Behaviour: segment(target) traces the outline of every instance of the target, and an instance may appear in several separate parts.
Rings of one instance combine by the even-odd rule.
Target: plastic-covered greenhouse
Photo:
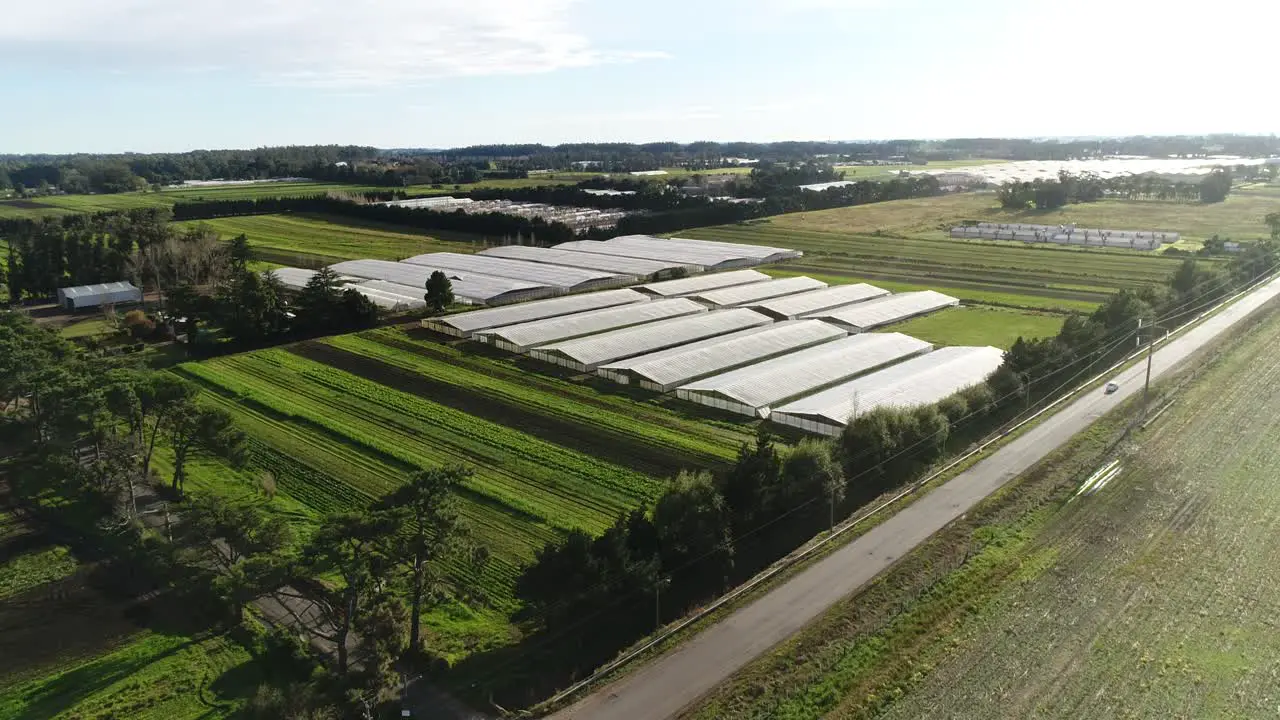
[[[450,277],[455,297],[461,302],[474,304],[497,305],[543,298],[558,294],[560,290],[550,286],[475,273],[457,272],[420,265],[380,260],[364,259],[340,262],[329,267],[340,275],[373,280],[380,280],[413,287],[422,287],[425,295],[425,282],[435,270],[439,269]]]
[[[720,250],[700,248],[674,247],[656,247],[649,245],[614,243],[610,241],[595,241],[586,240],[565,242],[552,247],[557,250],[619,256],[680,263],[686,265],[695,265],[709,271],[725,270],[752,266],[760,264],[758,259]]]
[[[848,336],[846,332],[832,325],[814,319],[782,322],[739,332],[603,365],[597,371],[601,376],[623,384],[638,384],[643,388],[659,392],[668,392],[683,384]]]
[[[589,311],[649,301],[649,296],[629,289],[619,289],[590,293],[571,295],[496,308],[485,309],[425,319],[421,323],[423,327],[456,337],[468,337],[478,331]]]
[[[683,264],[676,262],[560,250],[529,246],[512,245],[492,248],[479,252],[483,256],[490,256],[629,275],[645,280],[658,280],[671,273],[681,270],[692,274],[701,271],[701,266]]]
[[[708,311],[706,307],[687,299],[677,298],[668,300],[653,301],[579,313],[473,332],[473,338],[485,342],[490,342],[502,349],[521,354],[540,346],[664,319]]]
[[[442,252],[425,254],[407,258],[404,263],[420,265],[465,273],[477,273],[555,287],[565,292],[576,292],[616,287],[633,283],[640,279],[635,276],[488,256]]]
[[[856,335],[779,357],[768,361],[690,383],[677,388],[677,396],[682,399],[748,416],[767,417],[773,406],[817,392],[832,385],[930,350],[931,343],[898,333]]]
[[[137,303],[142,301],[142,291],[127,281],[114,282],[62,288],[57,290],[57,302],[67,310],[75,310],[98,307],[111,304],[128,303]]]
[[[827,283],[811,278],[800,276],[716,289],[687,296],[693,299],[716,307],[732,307],[799,293],[826,288]]]
[[[683,238],[660,238],[644,235],[617,236],[607,242],[614,244],[652,247],[659,248],[679,248],[704,251],[722,252],[744,258],[753,258],[760,264],[765,264],[803,257],[802,251],[785,248]]]
[[[810,314],[834,309],[888,295],[888,291],[865,283],[856,283],[831,287],[824,289],[771,299],[747,306],[771,315],[779,319],[795,319]]]
[[[762,314],[744,308],[697,314],[654,322],[543,346],[530,351],[530,357],[584,372],[593,372],[601,364],[755,327],[772,324],[772,319]]]
[[[932,312],[947,307],[959,305],[959,299],[934,291],[919,291],[892,295],[847,306],[811,314],[806,316],[837,324],[852,332],[860,332]]]
[[[637,289],[652,295],[663,297],[671,297],[684,296],[716,289],[750,283],[759,283],[771,280],[770,276],[755,270],[740,270],[728,272],[717,273],[641,285]]]
[[[982,382],[1001,365],[1004,352],[994,347],[953,347],[946,347],[776,408],[769,417],[774,422],[829,436],[838,436],[849,421],[857,415],[882,407],[910,408],[939,401],[965,388]]]

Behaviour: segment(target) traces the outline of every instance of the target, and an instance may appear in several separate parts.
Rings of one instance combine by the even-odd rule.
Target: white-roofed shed
[[[835,326],[815,320],[797,320],[768,325],[603,365],[598,370],[598,375],[622,384],[638,384],[643,388],[657,392],[668,392],[683,384],[845,337],[848,333]]]
[[[771,407],[821,390],[832,385],[930,350],[930,343],[899,333],[856,335],[778,357],[771,360],[693,382],[677,388],[677,396],[681,399],[748,416],[767,417]]]
[[[140,289],[126,281],[113,282],[69,287],[58,289],[56,294],[59,305],[70,311],[99,307],[110,304],[137,303],[142,302],[142,293]]]
[[[1003,351],[993,347],[974,347],[952,346],[935,351],[778,407],[770,415],[770,421],[829,436],[838,436],[855,416],[883,407],[907,409],[938,402],[959,391],[982,382],[999,367],[1003,359]]]
[[[594,372],[601,364],[747,329],[771,324],[773,320],[760,313],[742,308],[695,314],[636,326],[539,347],[529,352],[533,358],[583,372]]]

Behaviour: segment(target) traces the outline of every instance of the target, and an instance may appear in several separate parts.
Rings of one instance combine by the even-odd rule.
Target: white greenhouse
[[[511,245],[492,248],[479,252],[483,256],[490,256],[628,275],[645,280],[659,280],[677,271],[693,274],[701,271],[701,266],[683,264],[675,262],[577,252],[529,246]]]
[[[715,241],[698,240],[683,238],[661,238],[645,235],[629,235],[616,237],[603,242],[612,245],[651,249],[657,251],[699,252],[725,255],[745,261],[754,261],[754,264],[767,264],[800,257],[804,254],[792,249]]]
[[[271,274],[279,281],[284,288],[295,291],[301,291],[306,285],[316,274],[315,270],[287,267],[280,267],[270,270]]]
[[[743,331],[603,365],[598,370],[598,375],[622,384],[637,384],[646,389],[663,393],[673,391],[680,385],[845,337],[847,333],[832,325],[815,320],[785,321]]]
[[[560,293],[558,289],[544,285],[475,273],[457,272],[442,269],[450,278],[455,297],[460,302],[468,304],[499,305],[549,297]],[[371,280],[380,280],[413,287],[422,287],[425,295],[425,282],[436,268],[419,265],[381,260],[364,259],[340,262],[329,267],[341,275]]]
[[[565,296],[496,308],[492,308],[424,319],[421,323],[423,327],[452,336],[466,338],[478,331],[589,311],[649,301],[650,297],[630,289],[619,289]]]
[[[541,346],[660,320],[707,312],[706,307],[686,299],[677,299],[654,301],[580,313],[474,332],[472,337],[482,342],[489,342],[502,349],[516,353],[524,353]]]
[[[113,304],[138,303],[142,301],[142,291],[127,281],[114,282],[62,288],[57,290],[57,303],[69,311],[100,307]]]
[[[780,297],[826,288],[826,283],[809,277],[799,276],[716,289],[687,296],[693,299],[715,307],[727,307],[740,306]]]
[[[773,410],[768,419],[774,422],[829,436],[838,436],[854,417],[878,408],[911,408],[937,402],[959,391],[982,382],[1001,365],[1004,353],[995,347],[971,347],[953,346],[944,348],[781,406]]]
[[[889,295],[888,291],[865,283],[856,283],[837,286],[759,302],[747,306],[766,313],[780,320],[789,320]]]
[[[852,333],[864,332],[868,330],[930,313],[943,308],[959,305],[959,299],[934,291],[918,291],[891,295],[825,311],[809,314],[804,317],[820,319],[840,326]]]
[[[401,311],[425,307],[425,302],[421,296],[415,297],[374,289],[361,284],[345,284],[342,289],[353,289],[371,301],[381,309],[392,311]]]
[[[778,357],[768,361],[690,383],[677,388],[677,396],[682,399],[739,414],[756,417],[767,417],[772,407],[806,395],[918,354],[927,352],[933,347],[930,343],[898,333],[856,335]]]
[[[665,297],[684,296],[716,289],[750,283],[758,283],[771,280],[770,276],[755,270],[739,270],[728,272],[716,273],[637,286],[636,289],[654,296]]]
[[[578,292],[622,286],[636,282],[638,278],[634,276],[487,256],[440,252],[406,258],[405,263],[425,266],[464,273],[477,273],[559,288],[562,292]]]
[[[593,372],[602,364],[752,328],[771,324],[772,320],[765,315],[746,309],[733,309],[698,314],[645,324],[544,346],[529,351],[533,358],[583,372]]]
[[[684,265],[695,266],[710,271],[715,271],[754,266],[760,264],[757,259],[727,252],[712,249],[676,247],[657,247],[633,244],[617,244],[607,241],[584,240],[565,242],[552,247],[558,250],[637,258],[668,262],[676,262]]]

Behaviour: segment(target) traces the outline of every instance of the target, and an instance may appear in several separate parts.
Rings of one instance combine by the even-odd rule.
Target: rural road
[[[731,676],[736,671],[798,631],[836,603],[856,591],[945,526],[1030,467],[1127,398],[1142,391],[1145,363],[1140,363],[1114,377],[1120,390],[1108,396],[1100,388],[1086,393],[974,466],[922,497],[886,521],[663,656],[551,716],[556,720],[655,720],[672,717]],[[1259,287],[1154,353],[1152,377],[1158,377],[1280,293],[1279,277]]]

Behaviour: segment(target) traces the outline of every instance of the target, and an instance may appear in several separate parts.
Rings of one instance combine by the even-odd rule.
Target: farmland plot
[[[1071,500],[1027,552],[1050,558],[1038,570],[1006,585],[936,670],[886,714],[893,718],[1002,716],[1009,717],[1263,717],[1276,712],[1276,670],[1280,663],[1280,634],[1276,633],[1274,600],[1280,585],[1275,558],[1280,551],[1280,444],[1280,361],[1271,350],[1280,339],[1280,320],[1272,318],[1182,397],[1121,462],[1122,472],[1100,490]]]

